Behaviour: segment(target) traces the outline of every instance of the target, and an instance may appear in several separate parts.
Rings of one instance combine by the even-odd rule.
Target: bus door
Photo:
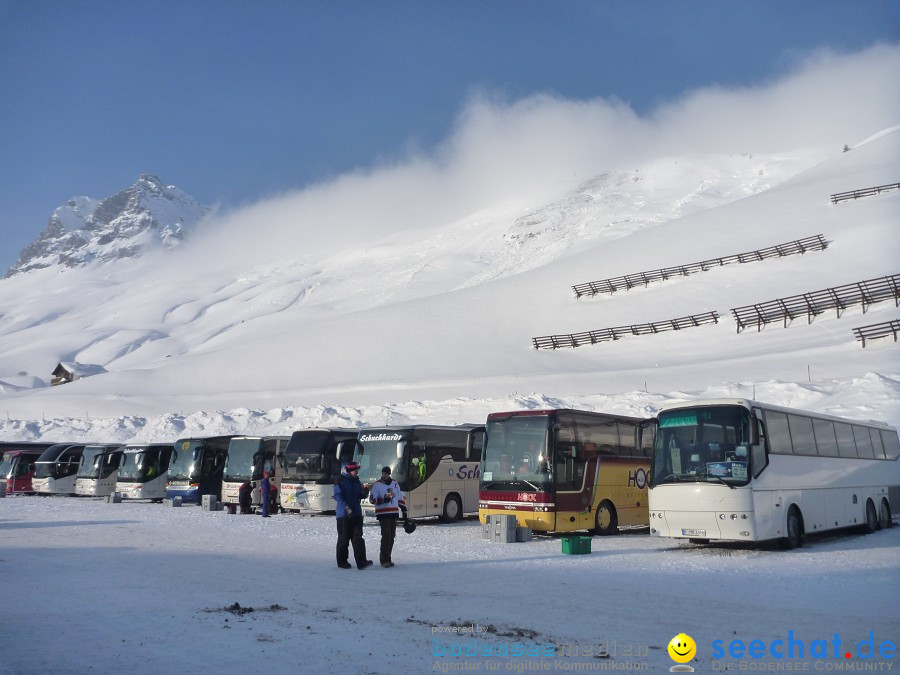
[[[118,470],[124,455],[122,449],[117,450],[105,453],[98,458],[99,468],[99,475],[96,487],[96,495],[106,495],[114,493],[118,475]]]
[[[435,481],[429,481],[430,476],[435,472],[437,458],[433,455],[429,458],[424,442],[410,439],[407,443],[407,452],[409,456],[408,485],[405,496],[408,510],[410,517],[421,517],[435,515],[438,511],[441,497],[439,484]]]
[[[554,455],[554,471],[556,494],[556,521],[553,529],[564,531],[584,529],[591,526],[592,515],[591,511],[593,487],[597,465],[596,461],[588,463],[580,454],[574,438],[565,433],[565,429],[560,429]]]

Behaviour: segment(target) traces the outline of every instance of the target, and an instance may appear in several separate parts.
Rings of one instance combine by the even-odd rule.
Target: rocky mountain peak
[[[53,211],[46,227],[30,245],[23,249],[16,264],[7,271],[7,277],[33,270],[61,265],[65,267],[76,267],[96,262],[138,257],[145,251],[156,247],[173,248],[180,243],[188,231],[210,210],[175,186],[166,186],[156,175],[144,174],[131,186],[110,197],[99,200],[86,197],[75,197]]]

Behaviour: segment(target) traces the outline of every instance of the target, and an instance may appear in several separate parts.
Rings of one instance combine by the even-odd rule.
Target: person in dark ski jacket
[[[252,511],[251,507],[252,497],[252,485],[250,481],[245,481],[239,488],[238,496],[240,509],[240,514],[250,514]]]
[[[260,485],[260,500],[262,513],[262,517],[269,517],[269,510],[271,498],[270,481],[268,472],[264,472]]]
[[[337,566],[343,569],[348,569],[352,567],[349,561],[349,548],[352,543],[355,562],[358,569],[362,570],[372,565],[372,561],[366,559],[366,545],[363,536],[363,518],[360,503],[363,491],[362,485],[358,477],[359,463],[351,462],[345,466],[335,484],[333,495],[336,502],[336,517],[338,537],[336,548]]]

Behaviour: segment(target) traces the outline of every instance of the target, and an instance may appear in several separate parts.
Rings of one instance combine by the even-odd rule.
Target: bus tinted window
[[[787,415],[779,412],[766,411],[765,416],[770,452],[777,454],[793,454],[790,432],[787,420]]]
[[[570,417],[560,415],[558,420],[559,424],[557,435],[557,442],[554,460],[555,473],[557,480],[557,485],[559,490],[574,489],[576,481],[576,442],[575,427],[573,421]]]
[[[652,457],[656,431],[656,425],[651,424],[643,427],[641,431],[641,448],[640,455],[646,457]]]
[[[820,456],[828,456],[835,457],[839,456],[837,442],[835,434],[833,421],[817,419],[813,421],[813,427],[817,449]]]
[[[882,443],[880,431],[876,429],[869,428],[875,459],[885,459],[884,448]]]
[[[886,459],[895,460],[900,456],[900,440],[896,431],[881,430],[881,434],[885,450]]]
[[[584,453],[593,456],[600,454],[611,455],[617,452],[620,446],[619,432],[615,420],[600,420],[585,418],[576,418],[578,441],[580,454]],[[627,444],[627,435],[622,442]]]
[[[817,454],[816,449],[816,443],[812,428],[812,421],[810,418],[794,415],[789,415],[788,418],[794,454],[808,456]]]
[[[852,427],[848,424],[839,422],[834,424],[840,456],[848,458],[858,458]]]
[[[853,425],[853,432],[856,443],[858,455],[861,458],[874,458],[874,453],[868,429],[864,427]]]

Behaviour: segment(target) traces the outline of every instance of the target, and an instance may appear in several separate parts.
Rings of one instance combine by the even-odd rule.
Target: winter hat
[[[356,462],[351,462],[346,465],[345,469],[348,473],[355,470],[359,470],[360,468],[360,464]]]
[[[382,474],[390,474],[391,472],[391,468],[388,466],[386,466],[382,468]]]

